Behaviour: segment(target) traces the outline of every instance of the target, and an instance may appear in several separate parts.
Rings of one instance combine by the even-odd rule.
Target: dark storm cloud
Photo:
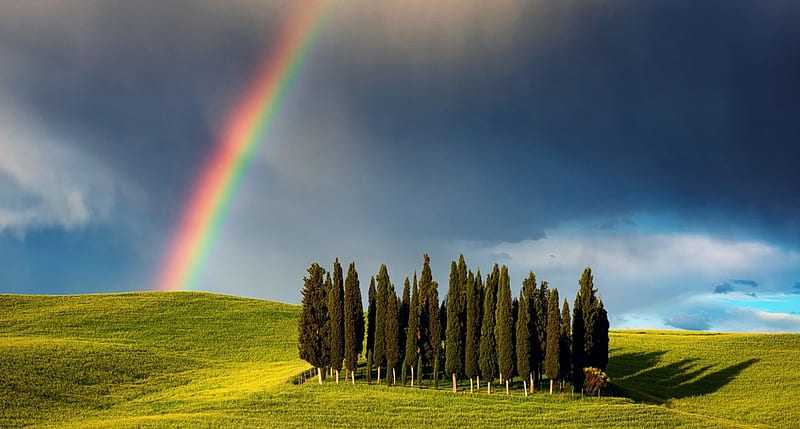
[[[353,79],[341,83],[347,87],[346,103],[365,114],[363,124],[374,136],[383,136],[384,143],[414,154],[414,159],[387,167],[388,177],[412,174],[429,179],[430,194],[446,195],[448,207],[473,207],[472,214],[451,222],[461,233],[504,239],[534,238],[542,229],[564,220],[586,216],[588,206],[596,216],[609,217],[636,211],[668,212],[706,228],[725,230],[731,225],[743,225],[795,244],[798,240],[797,213],[800,209],[800,176],[792,161],[800,156],[800,150],[793,143],[800,134],[800,125],[792,119],[798,108],[799,86],[795,77],[800,61],[796,54],[800,32],[792,23],[800,19],[800,6],[793,3],[768,4],[745,2],[571,2],[536,4],[526,11],[538,25],[517,26],[511,50],[490,51],[477,48],[446,64],[433,62],[422,72],[415,61],[400,62],[387,50],[389,59],[370,57],[356,45],[332,71],[345,70]],[[351,68],[353,57],[368,65],[364,69]],[[500,219],[487,225],[479,219]]]
[[[344,161],[337,177],[324,177],[324,181],[357,183],[365,215],[396,231],[451,238],[515,241],[545,237],[543,231],[567,220],[590,216],[617,219],[636,212],[670,213],[705,227],[740,225],[793,242],[798,242],[797,213],[800,209],[800,176],[792,161],[799,158],[797,113],[800,29],[792,24],[800,17],[796,3],[708,2],[549,2],[509,1],[489,7],[483,2],[438,2],[434,5],[387,1],[383,3],[351,2],[340,4],[321,36],[305,78],[312,88],[287,116],[301,128],[317,121],[302,112],[330,113],[313,105],[328,103],[343,114],[354,129],[356,159]],[[53,10],[14,4],[0,26],[1,46],[25,58],[34,74],[16,86],[49,119],[90,136],[85,144],[142,183],[159,202],[180,201],[202,165],[233,100],[272,40],[288,6],[279,1],[263,4],[173,1],[148,3],[79,1]],[[379,186],[368,188],[352,177],[354,169]],[[324,136],[316,142],[297,142],[304,145],[330,145]],[[311,171],[309,181],[323,182]],[[173,216],[173,206],[160,215]]]
[[[735,290],[733,286],[727,283],[722,283],[724,284],[717,285],[714,289],[714,293],[717,294],[726,294],[731,292]]]
[[[794,294],[800,294],[800,282],[796,282],[792,287],[791,293]]]

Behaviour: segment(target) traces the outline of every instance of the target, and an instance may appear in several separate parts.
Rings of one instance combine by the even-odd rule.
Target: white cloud
[[[33,228],[60,227],[68,230],[84,225],[106,214],[113,205],[116,182],[112,174],[100,161],[81,151],[58,133],[48,128],[44,120],[31,111],[26,111],[18,100],[6,93],[2,93],[0,99],[0,180],[0,231],[11,231],[20,235]]]
[[[516,243],[465,243],[472,248],[467,261],[481,261],[481,267],[501,254],[508,255],[507,260],[497,261],[509,265],[514,285],[518,287],[520,279],[531,269],[535,271],[538,280],[547,280],[570,301],[577,288],[577,281],[584,267],[592,266],[595,282],[612,316],[612,328],[659,329],[678,326],[727,331],[754,331],[769,332],[798,330],[795,315],[777,316],[783,309],[768,307],[754,309],[752,304],[734,302],[725,304],[719,300],[738,298],[754,301],[752,297],[743,293],[712,295],[713,287],[729,279],[756,279],[759,283],[759,297],[769,298],[773,294],[784,294],[789,280],[800,276],[800,255],[797,251],[754,240],[726,240],[703,234],[675,234],[603,231],[580,231],[560,229],[547,232],[547,238]],[[775,305],[764,301],[763,305]]]

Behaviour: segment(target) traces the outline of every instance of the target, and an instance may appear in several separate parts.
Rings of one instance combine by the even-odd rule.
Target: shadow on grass
[[[677,399],[714,393],[735,379],[738,374],[758,361],[758,359],[751,359],[723,368],[715,369],[715,365],[697,365],[697,358],[687,358],[665,365],[657,366],[665,351],[629,353],[612,356],[609,362],[608,371],[615,392],[638,401],[657,403],[665,403],[672,399]]]

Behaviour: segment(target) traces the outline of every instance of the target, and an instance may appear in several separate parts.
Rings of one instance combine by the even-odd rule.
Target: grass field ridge
[[[297,358],[297,305],[202,292],[129,292],[116,294],[64,295],[0,295],[0,375],[0,426],[117,427],[403,427],[424,425],[521,426],[573,427],[579,425],[610,427],[793,427],[800,418],[795,404],[800,382],[793,377],[775,377],[771,374],[800,374],[800,335],[723,334],[651,331],[611,331],[611,353],[608,371],[615,389],[630,398],[605,397],[576,400],[538,392],[527,399],[516,390],[514,396],[460,393],[455,395],[446,390],[417,389],[342,383],[292,385],[287,382],[310,365]]]

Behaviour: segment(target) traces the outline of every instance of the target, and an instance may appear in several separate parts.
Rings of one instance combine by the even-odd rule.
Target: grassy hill
[[[762,335],[612,331],[612,354],[608,371],[618,393],[629,397],[574,399],[538,393],[526,399],[517,388],[511,396],[461,393],[369,385],[325,384],[291,385],[286,381],[309,366],[296,357],[296,324],[299,306],[243,298],[191,292],[154,293],[68,296],[34,296],[0,295],[0,427],[24,426],[115,427],[385,427],[434,425],[444,427],[467,425],[478,427],[537,425],[552,427],[573,427],[580,424],[607,427],[793,427],[800,418],[796,398],[800,390],[800,335]]]

